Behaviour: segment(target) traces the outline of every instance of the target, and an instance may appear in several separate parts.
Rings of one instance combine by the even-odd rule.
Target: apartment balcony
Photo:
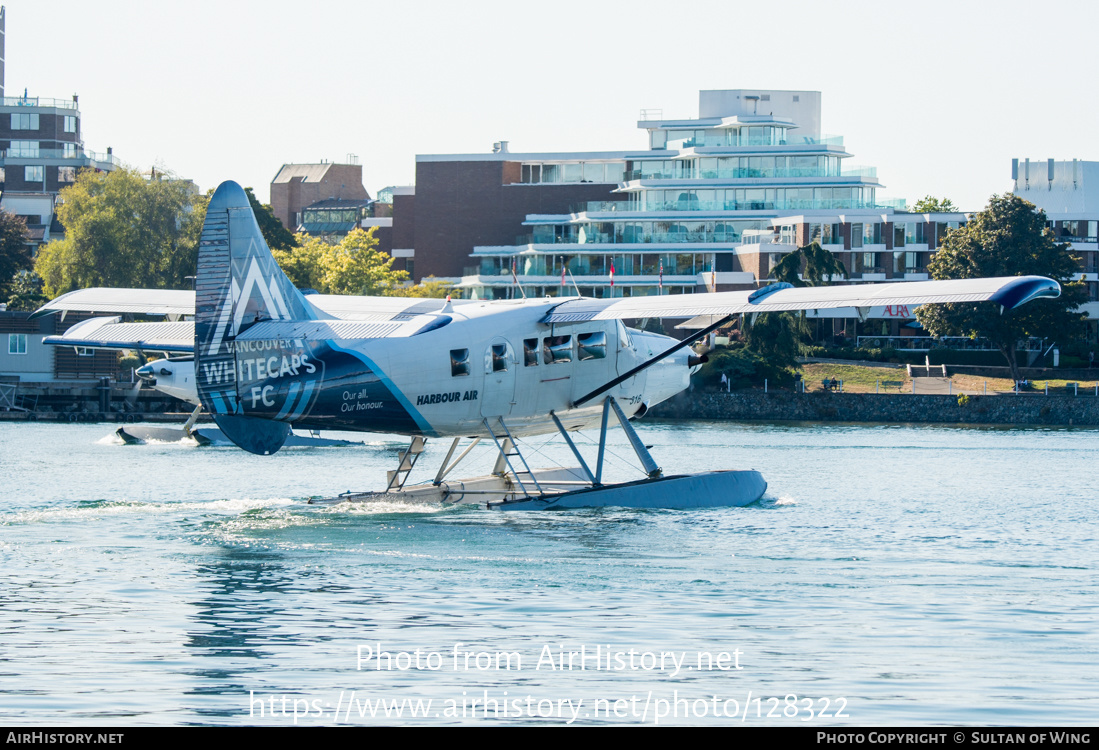
[[[643,206],[631,201],[610,202],[606,201],[589,202],[573,205],[570,209],[571,214],[631,213],[646,214],[676,212],[720,212],[771,211],[832,210],[836,211],[861,209],[878,210],[886,207],[867,201],[808,200],[779,202],[775,201],[681,201],[648,202]]]
[[[528,246],[535,250],[537,246],[550,246],[563,245],[572,246],[574,252],[583,252],[588,246],[612,246],[620,252],[641,252],[639,245],[716,245],[720,246],[747,242],[742,236],[732,232],[684,231],[686,232],[642,232],[629,236],[617,236],[607,233],[585,233],[584,237],[561,235],[523,235],[516,237],[516,246]],[[607,250],[612,248],[600,247],[592,250]]]
[[[642,170],[629,170],[624,173],[624,181],[653,180],[729,180],[752,179],[798,179],[802,178],[825,179],[877,179],[876,167],[852,167],[837,171],[814,168],[798,169],[724,169],[715,170],[646,172]]]
[[[105,164],[117,167],[121,165],[121,161],[114,154],[80,150],[48,149],[9,148],[0,151],[0,158],[3,164],[18,165],[26,163],[58,162],[82,166],[92,163],[99,164]]]
[[[878,282],[885,281],[887,277],[885,269],[878,267],[868,267],[856,271],[851,277],[851,280],[858,280],[868,282]]]
[[[3,97],[0,101],[0,107],[28,107],[55,108],[77,110],[78,106],[77,102],[71,99],[58,99],[39,97]]]

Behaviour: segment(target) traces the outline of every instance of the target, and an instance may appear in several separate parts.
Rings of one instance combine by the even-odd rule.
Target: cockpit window
[[[621,320],[617,320],[619,340],[620,344],[620,349],[628,349],[631,345],[631,339],[627,328]]]

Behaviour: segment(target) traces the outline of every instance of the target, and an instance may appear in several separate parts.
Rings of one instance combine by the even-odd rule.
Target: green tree
[[[772,269],[771,275],[776,281],[789,283],[796,287],[830,285],[836,277],[843,279],[848,278],[848,271],[832,252],[824,249],[815,239],[809,244],[785,255]]]
[[[74,289],[98,286],[149,288],[189,288],[191,284],[187,277],[195,273],[198,241],[205,212],[203,199],[192,194],[184,182],[172,179],[147,180],[134,169],[119,169],[109,173],[83,170],[73,185],[62,190],[57,214],[65,229],[65,239],[52,241],[41,247],[35,262],[35,270],[45,282],[45,292],[52,297]]]
[[[765,379],[771,387],[789,386],[794,382],[794,374],[792,369],[783,366],[740,343],[734,343],[727,346],[720,346],[709,353],[707,360],[693,380],[706,387],[725,389],[720,376],[725,375],[732,390],[764,385]]]
[[[809,331],[805,313],[770,312],[761,314],[744,329],[744,336],[747,347],[778,367],[797,369],[797,358]],[[814,241],[809,244],[785,255],[772,269],[771,276],[777,282],[789,283],[796,287],[830,285],[836,277],[844,279],[849,276],[846,268],[833,253],[824,249],[818,242]]]
[[[254,196],[252,187],[246,187],[245,190],[263,236],[269,247],[273,250],[288,250],[298,246],[298,242],[294,234],[286,228],[278,218],[274,215],[272,207],[268,204],[263,204]]]
[[[384,296],[398,296],[406,291],[405,285],[409,277],[407,272],[392,270],[393,258],[377,249],[378,242],[372,228],[368,231],[356,228],[338,243],[302,234],[296,236],[299,246],[291,250],[273,250],[275,258],[292,282],[299,288],[311,288],[322,294],[338,294]]]
[[[443,298],[454,293],[454,286],[451,282],[441,281],[432,276],[423,279],[421,283],[401,289],[395,296],[402,296],[424,298]]]
[[[49,297],[42,293],[43,281],[37,274],[32,271],[23,270],[14,275],[10,288],[10,295],[7,300],[7,309],[13,311],[33,311],[49,300]]]
[[[21,218],[5,211],[0,211],[0,300],[6,300],[14,277],[20,271],[29,269],[34,265],[29,248],[26,243],[28,233],[25,221]]]
[[[937,198],[930,195],[926,195],[915,203],[913,207],[910,209],[912,213],[957,213],[959,210],[949,198]]]
[[[797,358],[801,352],[802,344],[806,334],[806,327],[802,318],[797,314],[785,312],[760,313],[754,321],[750,321],[744,332],[745,343],[748,349],[758,354],[776,367],[798,369]]]
[[[917,319],[932,336],[950,335],[987,338],[1000,350],[1016,380],[1020,379],[1016,350],[1017,341],[1033,336],[1067,342],[1083,331],[1084,316],[1074,311],[1087,299],[1083,284],[1069,282],[1079,271],[1077,259],[1070,255],[1067,244],[1055,243],[1046,226],[1046,215],[1032,204],[1012,194],[992,195],[989,205],[964,226],[949,233],[927,267],[934,279],[953,279],[1031,275],[1047,276],[1062,284],[1062,293],[1058,299],[1039,299],[1003,313],[995,303],[989,302],[924,305],[917,310]]]

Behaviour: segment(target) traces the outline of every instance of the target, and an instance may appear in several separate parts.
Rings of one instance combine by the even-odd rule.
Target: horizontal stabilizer
[[[118,317],[93,318],[74,325],[61,335],[45,337],[44,343],[51,345],[63,345],[97,349],[130,350],[146,350],[179,353],[192,353],[194,340],[194,327],[191,321],[166,322],[120,323]]]

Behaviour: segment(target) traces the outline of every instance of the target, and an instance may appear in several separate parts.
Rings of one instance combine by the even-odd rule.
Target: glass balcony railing
[[[731,169],[710,169],[646,172],[642,170],[631,170],[624,173],[624,180],[629,181],[637,180],[730,179],[836,178],[864,178],[877,179],[876,167],[852,167],[843,169],[842,172],[818,168],[760,169],[737,168]]]
[[[82,162],[92,161],[100,163],[108,163],[118,167],[122,162],[113,154],[99,153],[90,151],[55,149],[10,148],[0,151],[0,157],[7,159],[51,159],[72,160]]]
[[[532,245],[567,245],[608,244],[623,245],[661,243],[671,244],[676,243],[724,243],[755,242],[755,239],[730,231],[703,230],[705,231],[657,232],[634,232],[617,236],[609,233],[585,233],[584,237],[564,235],[541,236],[537,235],[523,235],[516,238],[516,246]],[[773,235],[767,234],[768,243]]]
[[[570,213],[597,212],[616,212],[635,211],[640,210],[635,202],[629,201],[591,201],[578,204],[574,204],[569,208]]]
[[[880,209],[885,207],[879,203],[857,200],[821,200],[747,201],[698,201],[690,200],[668,201],[648,201],[643,205],[633,202],[590,202],[572,206],[569,211],[574,214],[585,213],[618,212],[683,212],[706,211],[791,210]]]
[[[907,211],[907,200],[903,198],[891,199],[881,198],[878,202],[880,208],[891,208],[897,211]]]
[[[602,255],[571,255],[565,263],[564,257],[548,255],[531,258],[520,256],[517,261],[514,273],[517,278],[543,277],[560,278],[563,266],[567,274],[575,278],[590,276],[608,276],[613,262],[615,276],[658,276],[662,262],[665,278],[675,276],[690,276],[710,270],[709,255],[673,254],[619,255]],[[478,266],[465,266],[462,275],[503,278],[510,278],[513,272],[510,257],[496,260],[487,260]]]
[[[90,151],[85,151],[85,155],[90,159],[97,162],[105,163],[109,163],[115,166],[121,166],[121,161],[115,155],[107,153]]]
[[[818,137],[796,135],[779,128],[765,128],[771,132],[752,133],[750,129],[719,131],[707,131],[703,134],[685,138],[669,138],[663,146],[670,150],[679,150],[691,148],[729,148],[791,146],[808,145],[843,146],[843,136],[838,136],[823,134]]]
[[[0,106],[9,107],[16,107],[20,106],[31,107],[45,107],[69,109],[75,110],[78,109],[77,102],[70,99],[66,100],[38,97],[4,97]]]

